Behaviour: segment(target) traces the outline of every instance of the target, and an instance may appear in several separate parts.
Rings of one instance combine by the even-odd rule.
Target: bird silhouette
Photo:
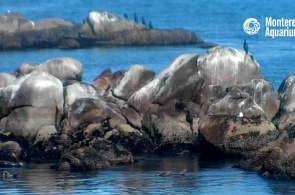
[[[12,174],[12,175],[8,172],[7,171],[3,171],[3,178],[7,179],[10,178],[17,178],[18,174],[19,173]]]
[[[243,47],[245,52],[247,53],[245,54],[248,54],[249,48],[248,43],[247,45],[246,39],[244,39],[244,43]]]
[[[128,18],[128,17],[127,13],[124,13],[124,16],[127,20]]]

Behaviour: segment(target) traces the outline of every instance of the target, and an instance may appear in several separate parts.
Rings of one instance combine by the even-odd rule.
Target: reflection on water
[[[106,171],[101,171],[78,173],[57,172],[49,169],[49,165],[29,165],[23,168],[9,169],[1,169],[1,171],[7,170],[11,173],[15,172],[19,172],[19,179],[0,179],[0,194],[197,194],[290,194],[295,193],[295,181],[276,181],[264,179],[254,173],[231,168],[236,162],[235,160],[205,161],[201,160],[197,155],[191,157],[184,157],[170,158],[150,157],[140,158],[138,163],[131,166],[116,167]],[[178,172],[186,168],[188,170],[185,176],[180,176],[176,175],[167,177],[159,177],[158,174],[167,171]]]

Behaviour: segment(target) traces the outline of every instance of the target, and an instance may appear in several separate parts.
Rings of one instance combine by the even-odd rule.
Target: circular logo
[[[258,32],[260,28],[260,24],[257,19],[253,18],[249,18],[244,22],[243,27],[245,32],[250,35],[254,35],[254,34],[258,33]]]

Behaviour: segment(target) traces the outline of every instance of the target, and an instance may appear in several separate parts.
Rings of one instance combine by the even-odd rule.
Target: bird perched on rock
[[[153,28],[153,26],[151,20],[148,24],[149,29],[152,30]]]
[[[247,45],[246,39],[244,39],[244,43],[243,46],[244,50],[246,53],[247,54],[248,54],[249,48],[248,43]]]
[[[7,171],[3,171],[3,178],[7,179],[10,178],[17,178],[18,173],[12,174],[12,175],[8,172]]]
[[[137,23],[138,23],[138,19],[136,11],[134,14],[134,22]]]
[[[237,118],[243,119],[244,116],[242,112],[238,113],[240,114],[235,114],[234,117],[235,121]]]

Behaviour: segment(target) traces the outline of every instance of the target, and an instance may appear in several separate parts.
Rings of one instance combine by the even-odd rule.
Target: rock
[[[63,112],[63,90],[62,83],[58,79],[47,73],[34,72],[18,79],[12,84],[2,89],[0,92],[2,99],[0,103],[0,118],[6,117],[2,124],[3,132],[11,132],[18,136],[32,140],[40,128],[47,125],[55,125],[58,129]]]
[[[113,82],[113,76],[112,71],[108,68],[104,70],[99,76],[94,79],[93,84],[94,87],[99,90],[103,90],[107,91],[109,89]]]
[[[40,128],[44,126],[55,126],[56,122],[55,119],[56,115],[56,111],[50,108],[44,108],[26,107],[23,107],[15,109],[7,116],[7,121],[3,130],[4,133],[10,132],[14,134],[14,135],[18,137],[27,139],[28,141],[32,141],[36,136]]]
[[[130,152],[129,153],[126,149],[119,145],[115,145],[108,141],[101,138],[96,138],[89,143],[89,147],[81,147],[75,150],[65,151],[62,155],[57,167],[58,170],[70,170],[75,171],[92,170],[109,168],[111,166],[123,164],[132,163],[133,162],[133,158]]]
[[[83,72],[82,71],[82,64],[78,61],[72,58],[65,57],[63,58],[59,58],[48,60],[45,62],[39,65],[33,65],[25,63],[22,64],[17,68],[16,73],[19,75],[25,75],[30,73],[33,71],[46,72],[56,77],[62,81],[74,80],[81,81]]]
[[[0,143],[0,160],[2,160],[14,162],[19,162],[20,160],[20,155],[22,150],[20,146],[17,142],[11,141],[6,141],[8,142],[4,142]]]
[[[295,177],[294,163],[295,163],[294,149],[295,143],[294,139],[289,140],[287,131],[282,131],[281,135],[277,139],[275,144],[273,144],[266,150],[259,152],[253,157],[243,161],[238,164],[238,166],[244,169],[258,172],[262,176],[267,178],[278,179],[294,179]]]
[[[83,99],[79,99],[74,102],[71,106],[69,114],[69,122],[74,131],[80,130],[87,127],[89,124],[96,123],[100,123],[105,120],[108,119],[109,126],[112,130],[116,125],[122,123],[126,123],[126,119],[122,116],[121,112],[117,107],[117,106],[111,103],[106,102],[102,98],[98,99],[85,98]]]
[[[104,134],[104,139],[109,140],[111,136],[114,136],[119,135],[119,131],[117,129],[113,129],[113,130],[106,132],[105,136]]]
[[[95,99],[85,98],[83,99],[79,99],[74,102],[71,106],[69,112],[69,116],[68,120],[71,127],[74,132],[81,129],[86,128],[89,124],[96,123],[100,123],[105,120],[106,120],[108,115],[107,114],[103,108],[99,108],[95,103]]]
[[[218,148],[225,153],[231,155],[236,155],[250,157],[256,154],[257,151],[260,150],[268,144],[276,140],[280,133],[276,128],[271,122],[259,119],[255,119],[239,118],[235,120],[233,116],[229,115],[212,115],[201,118],[199,124],[199,131],[206,141],[210,143]]]
[[[185,116],[181,113],[170,113],[160,112],[155,115],[153,114],[146,114],[143,119],[143,128],[151,138],[156,147],[155,152],[156,154],[167,155],[173,155],[189,150],[191,146],[195,145],[198,141],[198,134],[194,133],[190,128],[190,124],[185,120]]]
[[[98,12],[94,11],[89,13],[87,17],[83,20],[83,24],[77,23],[73,23],[59,19],[45,19],[33,21],[24,18],[21,14],[13,12],[1,15],[0,16],[0,39],[2,40],[0,43],[0,50],[31,48],[54,48],[58,47],[64,49],[71,49],[98,46],[121,45],[168,45],[191,44],[196,44],[200,47],[210,48],[217,45],[205,42],[198,36],[194,33],[188,30],[180,29],[163,30],[157,29],[149,29],[144,25],[132,21],[112,13],[106,12]]]
[[[144,27],[142,24],[131,21],[115,14],[108,12],[96,12],[94,11],[89,13],[88,18],[87,16],[86,21],[82,27],[81,30],[84,34],[90,34],[99,35],[103,33],[107,33],[114,32],[130,30],[143,29]]]
[[[115,97],[122,99],[126,101],[127,101],[132,94],[146,84],[152,80],[155,74],[155,73],[144,66],[142,65],[132,65],[129,70],[125,72],[123,76],[119,79],[115,85],[112,90]]]
[[[132,154],[137,155],[148,154],[153,152],[154,148],[154,146],[151,139],[150,138],[146,133],[133,128],[130,125],[126,124],[121,124],[117,125],[116,129],[111,131],[108,135],[104,136],[113,142],[113,143],[120,144],[130,151],[131,151]]]
[[[75,41],[77,40],[71,39],[65,39],[67,40],[63,40],[58,47],[58,48],[63,49],[75,49],[80,48],[80,46],[79,42]]]
[[[134,30],[124,31],[123,35],[122,32],[116,32],[111,35],[114,38],[111,43],[113,45],[160,45],[164,46],[184,44],[197,44],[195,45],[203,47],[202,46],[204,42],[201,37],[200,37],[194,33],[188,30],[182,29],[170,29],[166,30],[154,29],[152,30],[148,29],[145,29],[141,30]],[[211,43],[211,46],[208,45],[210,49],[213,45]]]
[[[54,127],[56,126],[44,126],[40,128],[36,136],[34,143],[34,146],[37,142],[42,141],[48,141],[51,136],[57,132],[56,128]]]
[[[69,85],[65,87],[65,113],[67,114],[71,106],[75,101],[80,99],[87,98],[97,99],[101,96],[101,92],[97,90],[91,85],[84,83],[76,82],[76,83]]]
[[[0,15],[0,25],[1,23],[0,31],[12,33],[30,31],[38,31],[46,29],[50,29],[55,28],[61,26],[69,26],[69,27],[73,26],[73,24],[60,19],[46,19],[34,22],[26,19],[20,14],[16,12],[12,12],[2,15]]]
[[[238,113],[243,112],[244,116],[249,117],[261,115],[265,117],[270,121],[276,114],[279,108],[279,100],[278,93],[274,89],[271,83],[263,79],[253,79],[250,83],[240,84],[235,86],[231,88],[226,96],[221,99],[210,105],[208,110],[208,114],[224,114],[233,115]]]
[[[123,107],[122,109],[122,113],[126,118],[129,123],[134,127],[140,129],[142,126],[142,122],[141,124],[142,118],[143,117],[132,108],[127,107]]]
[[[11,83],[16,80],[16,76],[14,74],[6,73],[0,73],[0,88],[1,88],[5,87]]]
[[[295,74],[292,74],[287,77],[284,80],[280,86],[278,90],[280,97],[280,109],[278,115],[278,117],[279,129],[283,130],[284,129],[288,129],[288,131],[292,134],[294,134],[293,129],[295,122],[295,101],[294,96],[295,86],[294,77],[295,79]]]
[[[261,78],[259,65],[242,51],[231,48],[216,47],[209,50],[206,54],[200,55],[187,54],[179,56],[171,65],[157,76],[150,82],[133,94],[128,100],[128,104],[135,108],[141,112],[146,112],[152,103],[157,103],[162,105],[172,99],[187,99],[199,105],[203,105],[208,100],[213,97],[216,99],[223,97],[227,88],[235,85],[249,82],[253,79],[257,79]],[[213,88],[209,86],[217,86]]]
[[[155,126],[155,134],[161,137],[161,144],[174,143],[191,143],[195,140],[190,129],[190,127],[189,123],[176,121],[171,118],[172,117],[166,116],[168,117],[163,117],[155,120],[154,124]]]

